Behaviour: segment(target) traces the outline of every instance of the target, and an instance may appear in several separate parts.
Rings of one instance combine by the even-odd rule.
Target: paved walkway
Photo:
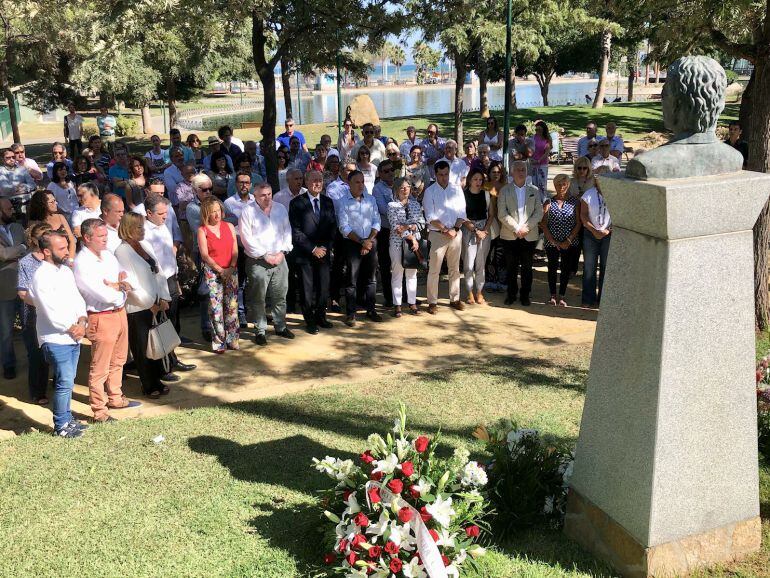
[[[201,343],[194,309],[186,310],[183,332],[198,342],[178,351],[185,362],[198,364],[198,370],[181,375],[183,380],[172,385],[171,394],[156,401],[141,398],[139,382],[135,375],[129,375],[123,384],[127,396],[143,399],[144,405],[139,409],[113,412],[118,419],[154,416],[182,409],[261,398],[306,390],[337,383],[373,381],[386,374],[415,372],[475,361],[491,356],[528,354],[535,350],[569,344],[589,343],[593,340],[596,312],[573,307],[557,308],[544,304],[547,293],[544,271],[536,272],[532,307],[504,307],[501,293],[488,293],[492,306],[469,306],[462,313],[449,308],[444,300],[436,316],[425,313],[417,317],[406,314],[400,319],[393,318],[388,311],[382,311],[386,321],[378,325],[363,319],[354,330],[343,326],[340,315],[330,315],[336,326],[315,336],[307,335],[300,315],[290,315],[290,326],[298,337],[291,342],[268,334],[269,346],[262,348],[254,345],[252,329],[242,333],[241,350],[217,357]],[[49,407],[39,407],[27,402],[25,350],[17,339],[18,377],[12,381],[0,381],[0,430],[12,430],[18,433],[34,429],[51,430],[52,417]],[[91,348],[83,346],[72,406],[78,418],[87,419],[91,414],[88,404],[87,374]],[[567,297],[569,303],[579,303],[578,285],[573,283]],[[422,280],[418,296],[424,300],[425,288]]]

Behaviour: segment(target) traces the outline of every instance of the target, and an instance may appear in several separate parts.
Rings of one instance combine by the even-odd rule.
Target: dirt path
[[[343,326],[340,315],[330,315],[336,327],[314,336],[305,333],[300,315],[290,315],[290,326],[298,337],[291,342],[268,334],[269,344],[263,348],[255,346],[251,329],[242,333],[241,350],[217,356],[200,344],[196,311],[187,309],[183,333],[198,342],[178,351],[186,363],[197,363],[197,370],[182,375],[182,380],[172,385],[172,394],[157,401],[141,398],[139,380],[132,373],[124,380],[124,392],[130,397],[143,400],[143,407],[113,413],[119,419],[155,416],[183,409],[275,396],[334,384],[376,380],[387,374],[424,371],[494,356],[528,354],[535,350],[569,344],[589,343],[593,340],[596,312],[572,307],[558,309],[542,303],[547,293],[544,271],[536,272],[532,307],[503,307],[503,294],[488,293],[492,306],[470,306],[462,313],[449,308],[444,300],[435,317],[424,313],[417,317],[406,314],[397,320],[384,310],[385,322],[377,324],[363,320],[354,330]],[[0,430],[11,430],[18,433],[35,429],[50,430],[52,426],[50,407],[40,407],[27,403],[26,357],[23,345],[17,339],[18,375],[15,380],[0,382]],[[88,419],[91,415],[86,384],[90,348],[86,345],[82,350],[72,407],[78,418]],[[569,303],[579,303],[578,278],[567,295]],[[423,284],[418,293],[424,300]]]

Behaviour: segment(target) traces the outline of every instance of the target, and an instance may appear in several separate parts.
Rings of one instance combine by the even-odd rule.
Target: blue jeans
[[[16,365],[16,360],[13,343],[13,330],[17,309],[17,299],[9,300],[0,300],[0,360],[5,370],[15,369]]]
[[[72,394],[80,352],[80,344],[65,345],[61,344],[44,343],[42,347],[43,354],[45,359],[53,369],[53,382],[54,386],[53,403],[53,410],[54,430],[58,431],[73,419],[70,409]]]
[[[585,230],[583,239],[584,241],[583,247],[584,261],[582,292],[582,303],[593,306],[600,303],[611,235],[606,236],[600,240],[596,239],[589,231]],[[599,267],[598,290],[597,296],[597,278],[596,274],[597,262]]]

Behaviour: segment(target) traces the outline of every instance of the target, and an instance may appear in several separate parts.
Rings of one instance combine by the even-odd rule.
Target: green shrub
[[[95,123],[84,123],[81,132],[81,137],[85,144],[90,137],[99,134],[98,128]]]
[[[725,71],[727,78],[727,83],[728,85],[732,84],[738,80],[738,75],[735,71],[731,70],[727,69],[729,70],[725,70]]]
[[[502,539],[521,529],[544,523],[557,527],[563,525],[569,479],[571,475],[573,458],[571,451],[550,443],[535,430],[518,429],[511,421],[503,421],[489,429],[479,428],[475,434],[478,438],[486,441],[488,450],[494,458],[488,467],[488,495],[495,512],[495,518],[492,523],[494,533]]]
[[[117,137],[127,137],[134,136],[136,133],[138,128],[138,124],[136,120],[132,118],[121,115],[117,117],[117,123],[115,131]]]

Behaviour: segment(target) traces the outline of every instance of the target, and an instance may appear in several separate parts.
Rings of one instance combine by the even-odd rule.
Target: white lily
[[[367,439],[367,444],[371,449],[372,455],[377,456],[384,455],[387,450],[387,446],[385,440],[378,434],[374,433],[369,435]]]
[[[390,570],[385,568],[376,568],[373,573],[368,575],[368,578],[389,578],[391,575]]]
[[[400,433],[402,425],[401,424],[401,419],[399,418],[395,418],[394,421],[394,426],[392,430],[395,433]]]
[[[468,554],[475,559],[480,557],[486,554],[486,549],[478,545],[475,545],[468,549]]]
[[[553,512],[554,508],[554,497],[552,496],[548,496],[545,501],[544,503],[543,512],[546,514],[550,514]]]
[[[435,502],[426,506],[427,512],[443,527],[449,527],[451,516],[455,515],[455,512],[452,508],[452,498],[442,499],[439,495],[435,501]]]
[[[349,522],[345,520],[343,520],[336,526],[335,530],[338,540],[344,538],[350,540],[354,536],[357,531],[357,527],[352,521],[348,523]]]
[[[433,486],[432,482],[423,478],[420,478],[418,483],[414,485],[414,489],[418,491],[421,496],[428,494]]]
[[[450,564],[449,566],[445,567],[445,571],[448,578],[459,578],[460,575],[459,570],[455,564]]]
[[[361,509],[356,497],[355,493],[351,493],[346,503],[348,505],[344,512],[344,515],[351,516],[356,514],[361,511]]]
[[[439,546],[442,546],[454,548],[455,546],[455,534],[451,534],[447,529],[442,527],[438,532],[439,540],[435,543]]]
[[[396,450],[399,460],[403,460],[407,453],[410,447],[410,442],[404,438],[396,439]]]
[[[351,568],[345,576],[345,578],[369,578],[370,575],[368,575],[365,569],[357,569]]]
[[[462,565],[462,563],[466,560],[467,556],[467,553],[465,549],[461,549],[457,555],[455,557],[454,564],[458,566]]]
[[[376,466],[373,472],[382,472],[386,475],[391,475],[399,463],[399,459],[396,455],[391,453],[384,460],[379,460],[375,462]]]
[[[402,571],[403,575],[407,578],[425,578],[427,575],[425,571],[416,556],[409,561],[404,563],[402,567]]]
[[[376,536],[372,539],[372,543],[376,541],[376,537],[381,536],[386,530],[388,526],[390,521],[387,514],[384,511],[380,513],[377,523],[370,523],[367,529],[367,534]]]
[[[412,544],[413,540],[411,536],[411,524],[408,522],[404,524],[400,524],[394,521],[390,525],[390,532],[389,540],[393,542],[404,550],[413,550]]]

